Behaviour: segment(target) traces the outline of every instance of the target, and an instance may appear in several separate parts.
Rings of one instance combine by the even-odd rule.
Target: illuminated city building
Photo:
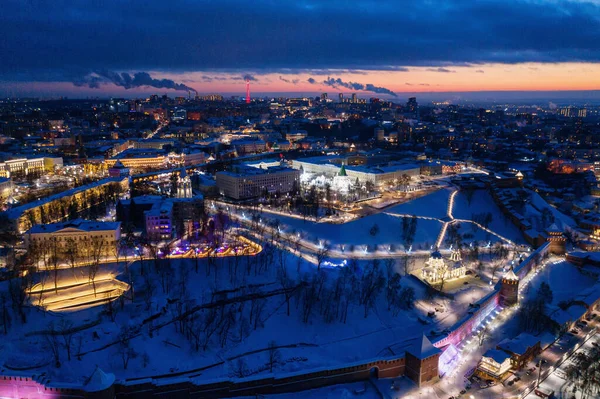
[[[99,251],[105,256],[114,254],[120,237],[121,222],[105,222],[78,219],[65,222],[35,225],[24,234],[26,247],[30,250],[34,247],[55,245],[59,248],[57,252],[61,253],[68,249],[70,242],[74,243],[73,251],[77,251],[80,257],[85,255],[83,252],[90,249]],[[49,256],[54,252],[54,248],[46,248]]]

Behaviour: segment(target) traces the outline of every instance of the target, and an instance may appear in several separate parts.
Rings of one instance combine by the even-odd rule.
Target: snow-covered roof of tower
[[[112,168],[117,169],[124,169],[125,167],[123,163],[122,164],[121,160],[117,160],[117,161],[113,166]]]
[[[429,339],[423,334],[417,343],[407,350],[407,352],[420,359],[424,359],[439,353],[442,352],[438,348],[434,347]]]
[[[101,370],[97,365],[96,368],[92,374],[88,379],[84,387],[85,391],[90,392],[96,392],[104,390],[108,388],[114,384],[115,378],[114,374],[110,373],[106,373]]]
[[[521,171],[519,171],[516,173],[516,177],[522,177],[524,176]]]
[[[519,278],[514,272],[512,266],[511,266],[509,270],[504,274],[503,279],[516,281],[520,279]]]
[[[557,232],[562,233],[562,232],[558,227],[556,223],[554,223],[545,231],[550,232]]]

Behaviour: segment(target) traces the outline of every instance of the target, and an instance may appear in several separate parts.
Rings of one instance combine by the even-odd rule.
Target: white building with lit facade
[[[120,238],[121,228],[121,222],[104,222],[79,219],[70,221],[57,223],[35,225],[24,235],[26,247],[30,250],[32,245],[42,246],[56,243],[58,247],[62,248],[66,247],[67,243],[74,241],[82,252],[94,242],[97,249],[101,247],[103,255],[109,255],[114,253]]]
[[[239,200],[258,197],[265,192],[273,194],[276,193],[284,194],[293,191],[295,187],[298,187],[300,182],[300,171],[282,166],[264,169],[245,166],[237,166],[230,171],[216,172],[216,184],[220,194],[226,197]]]
[[[445,261],[440,251],[435,251],[431,253],[430,257],[426,263],[426,267],[421,270],[422,278],[429,283],[435,283],[463,277],[466,272],[466,268],[462,262],[461,259],[460,251],[454,250],[451,254],[449,259]]]

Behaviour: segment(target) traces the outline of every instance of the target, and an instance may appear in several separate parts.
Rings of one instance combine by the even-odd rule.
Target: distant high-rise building
[[[352,101],[350,102],[354,103],[357,103],[357,97],[356,93],[352,93],[352,97],[351,95]]]
[[[579,109],[578,113],[578,117],[583,118],[587,117],[587,110],[586,108],[583,108]]]
[[[573,106],[569,106],[560,109],[560,114],[561,116],[570,117],[575,117],[577,113],[577,111]]]
[[[417,97],[410,97],[407,102],[406,107],[407,105],[408,112],[412,113],[415,117],[418,117],[419,112],[418,105],[416,98]]]
[[[328,97],[328,94],[326,93],[322,93],[321,96],[321,101],[326,101]]]
[[[251,101],[250,92],[250,82],[249,78],[246,78],[246,98],[245,100],[248,105]]]
[[[344,99],[344,97],[343,93],[339,93],[338,98],[339,96],[339,102],[342,103]]]

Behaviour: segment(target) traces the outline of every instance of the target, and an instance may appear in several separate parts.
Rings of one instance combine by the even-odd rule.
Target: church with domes
[[[461,259],[461,255],[459,250],[456,249],[451,252],[449,259],[445,259],[438,250],[432,252],[425,266],[421,272],[422,279],[431,284],[462,277],[466,275],[466,268]]]

